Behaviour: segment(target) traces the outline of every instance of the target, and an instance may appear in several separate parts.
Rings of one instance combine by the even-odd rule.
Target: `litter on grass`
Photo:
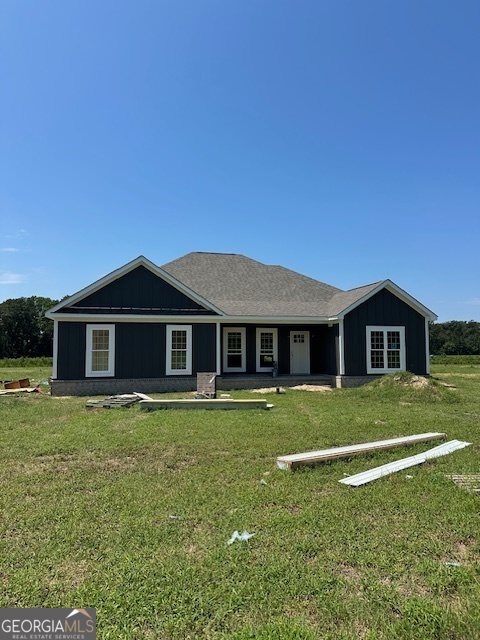
[[[448,454],[471,445],[471,443],[457,440],[444,443],[426,452],[383,465],[367,471],[339,480],[339,482],[348,485],[357,487],[384,476],[417,465],[421,464],[428,460]]]
[[[265,485],[267,485],[267,482],[263,479],[261,479],[260,482],[260,484]]]
[[[228,540],[227,544],[229,545],[233,544],[236,540],[241,541],[247,541],[256,534],[250,533],[246,531],[244,531],[240,534],[237,530],[235,532],[234,530],[232,537]]]
[[[468,491],[476,493],[480,493],[480,474],[464,474],[462,475],[447,475],[456,485]]]

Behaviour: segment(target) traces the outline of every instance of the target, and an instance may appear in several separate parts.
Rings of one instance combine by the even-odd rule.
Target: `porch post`
[[[57,380],[58,366],[58,320],[54,319],[53,336],[53,363],[52,378]]]

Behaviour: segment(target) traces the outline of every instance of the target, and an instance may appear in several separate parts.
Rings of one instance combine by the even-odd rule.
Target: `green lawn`
[[[455,486],[446,474],[480,472],[478,449],[480,438],[480,366],[439,366],[433,370],[436,381],[423,388],[391,384],[322,393],[292,391],[268,397],[276,406],[270,411],[161,411],[146,413],[138,409],[86,410],[84,398],[53,398],[44,393],[0,398],[1,493],[0,502],[0,607],[96,607],[98,639],[182,639],[186,638],[290,640],[427,639],[470,640],[480,637],[479,496]],[[277,455],[425,432],[445,431],[448,436],[475,443],[468,448],[356,489],[338,483],[342,477],[426,450],[437,442],[329,463],[295,473],[280,471],[274,463]],[[0,379],[28,376],[38,382],[48,379],[49,369],[8,369],[0,369]],[[234,530],[256,533],[250,541],[226,545]],[[247,392],[235,392],[233,397],[259,397]]]

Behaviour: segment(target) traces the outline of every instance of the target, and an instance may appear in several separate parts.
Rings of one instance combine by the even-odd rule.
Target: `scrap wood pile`
[[[29,379],[19,379],[21,380],[8,381],[4,381],[4,389],[0,391],[1,396],[15,395],[19,393],[42,393],[42,392],[39,386],[31,387]]]
[[[123,394],[113,395],[105,399],[97,400],[89,399],[86,404],[86,408],[116,408],[121,407],[128,408],[135,404],[141,400],[153,400],[145,394],[137,392],[129,394]]]

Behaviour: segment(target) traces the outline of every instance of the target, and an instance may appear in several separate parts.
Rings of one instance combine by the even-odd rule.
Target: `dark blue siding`
[[[150,323],[116,323],[116,355],[115,378],[153,378],[165,376],[166,354],[166,329],[164,324]]]
[[[212,372],[216,371],[216,326],[213,324],[194,324],[192,329],[193,355],[193,360],[192,365],[194,373],[203,371]]]
[[[213,313],[194,301],[143,266],[142,265],[74,304],[73,306],[64,308],[61,312],[76,313],[86,313],[99,311],[110,311],[117,314],[137,313],[146,314],[209,314]]]
[[[59,322],[58,327],[58,351],[57,378],[65,380],[70,380],[83,379],[85,376],[85,371],[86,331],[84,323],[70,322]]]
[[[115,330],[115,378],[157,378],[165,376],[166,360],[166,323],[117,323]],[[78,380],[85,379],[86,323],[68,322],[59,322],[58,345],[59,355],[57,377],[63,380]],[[215,354],[216,336],[214,324],[192,324],[192,362],[193,376],[198,371],[216,371]]]
[[[421,375],[426,373],[425,317],[420,314],[389,291],[383,289],[373,297],[357,307],[346,316],[344,321],[345,355],[345,375],[366,375],[366,326],[370,325],[387,326],[405,326],[406,358],[406,369],[412,372]]]

